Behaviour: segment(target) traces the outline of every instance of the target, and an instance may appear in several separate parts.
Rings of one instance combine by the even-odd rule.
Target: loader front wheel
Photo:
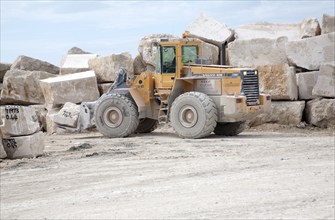
[[[223,123],[217,123],[217,125],[214,130],[214,132],[216,135],[231,136],[235,136],[242,132],[245,128],[246,126],[244,121],[240,121],[242,122]]]
[[[158,124],[158,120],[153,119],[149,118],[144,118],[139,120],[139,124],[135,132],[136,133],[149,133],[153,131],[157,128]]]
[[[126,137],[134,133],[139,123],[137,107],[133,100],[127,97],[117,94],[112,94],[107,96],[100,100],[95,111],[95,116],[96,126],[100,133],[101,133],[105,136],[112,138],[121,137]]]
[[[170,113],[170,118],[171,124],[174,129],[179,136],[183,138],[202,138],[208,136],[212,132],[213,132],[217,122],[217,111],[216,106],[212,99],[205,94],[198,92],[188,92],[181,95],[173,102]]]

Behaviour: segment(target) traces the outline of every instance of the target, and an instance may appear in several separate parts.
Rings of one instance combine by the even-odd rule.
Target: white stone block
[[[61,104],[65,104],[66,102],[79,103],[86,101],[94,101],[99,98],[99,94],[96,77],[94,71],[88,71],[84,72],[55,77],[56,78],[51,78],[40,81],[41,88],[45,98],[46,103],[53,105]]]
[[[100,93],[100,96],[107,92],[113,84],[114,83],[101,83],[103,84],[98,84],[98,88]]]
[[[306,109],[306,122],[310,124],[312,124],[318,127],[323,128],[335,127],[335,99],[326,99],[318,98],[307,102]]]
[[[30,71],[41,71],[50,73],[55,74],[59,74],[59,67],[56,66],[47,62],[36,59],[26,56],[22,56],[24,55],[20,56],[19,56],[11,66],[11,70],[17,69],[21,70]]]
[[[323,14],[322,25],[322,29],[321,33],[324,34],[335,32],[335,16],[331,16],[326,14]]]
[[[296,74],[297,80],[298,90],[298,94],[299,100],[307,100],[316,98],[316,96],[312,95],[312,91],[317,81],[318,75],[319,75],[319,71],[314,71],[310,72],[304,72]]]
[[[234,41],[228,44],[228,54],[230,65],[235,66],[241,67],[260,66],[269,65],[284,64],[288,63],[287,58],[285,52],[285,44],[288,42],[286,37],[276,39],[258,39],[244,40]]]
[[[128,76],[133,74],[134,70],[133,69],[133,60],[131,56],[128,52],[123,53],[119,54],[114,54],[109,56],[99,57],[88,60],[89,68],[95,72],[98,82],[112,82],[116,79],[118,72],[120,68],[124,68],[127,70],[127,74]]]
[[[206,42],[214,44],[220,47],[221,47],[222,43],[226,41],[229,42],[231,41],[234,35],[234,34],[233,30],[227,27],[227,25],[222,22],[219,21],[214,18],[202,13],[186,28],[185,33],[187,33],[187,35],[191,37],[198,38]]]
[[[1,136],[0,137],[0,159],[3,159],[7,157],[7,155],[4,149]]]
[[[317,81],[313,89],[312,94],[316,96],[335,98],[335,60],[334,62],[326,64],[321,65]]]
[[[288,42],[286,45],[286,51],[287,57],[291,63],[297,66],[310,70],[318,70],[321,64],[334,61],[335,59],[335,53],[334,49],[335,39],[335,32],[331,33],[318,36],[295,41]]]
[[[66,54],[62,59],[61,63],[60,74],[62,75],[87,71],[89,70],[89,66],[88,62],[89,60],[97,57],[97,54]]]
[[[8,105],[4,106],[1,106],[0,111],[1,109],[1,116],[3,119],[4,124],[2,125],[1,126],[1,130],[3,137],[19,136],[28,135],[32,134],[40,130],[40,125],[34,108],[23,106]]]
[[[296,82],[295,69],[296,68],[288,66],[288,64],[277,64],[279,65],[258,66],[257,68],[259,72],[259,76],[260,90],[265,93],[270,94],[272,100],[298,100],[298,90]]]
[[[38,156],[43,154],[44,149],[45,145],[44,140],[44,136],[43,132],[38,132],[32,135],[15,137],[5,138],[2,141],[5,150],[7,154],[7,157],[11,159],[24,158],[29,158]]]
[[[67,102],[61,109],[59,112],[53,115],[53,121],[58,124],[71,127],[76,128],[80,110],[80,105],[77,105],[73,103]]]

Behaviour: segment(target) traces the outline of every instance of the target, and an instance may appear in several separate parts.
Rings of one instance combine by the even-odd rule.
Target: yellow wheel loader
[[[158,123],[169,123],[181,138],[204,138],[213,132],[218,135],[236,135],[243,131],[245,121],[259,114],[270,110],[271,103],[270,96],[259,92],[258,70],[251,68],[238,68],[229,66],[209,64],[208,60],[202,58],[202,41],[184,37],[182,39],[174,40],[161,39],[159,43],[153,43],[153,49],[156,49],[156,72],[146,72],[133,76],[127,76],[126,69],[120,69],[117,79],[107,93],[102,96],[96,104],[94,113],[96,128],[106,137],[126,137],[134,133],[148,133],[154,130]]]

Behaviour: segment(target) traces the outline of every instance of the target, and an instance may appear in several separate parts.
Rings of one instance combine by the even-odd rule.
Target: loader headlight
[[[246,76],[247,75],[247,71],[243,71],[243,75]]]
[[[258,71],[256,69],[255,71],[255,75],[258,75]]]

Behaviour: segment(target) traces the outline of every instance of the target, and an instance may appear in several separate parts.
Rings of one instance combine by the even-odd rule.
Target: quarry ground
[[[177,219],[334,219],[334,130],[300,129],[274,125],[265,125],[254,129],[249,129],[235,137],[224,137],[213,135],[205,139],[194,140],[180,139],[171,128],[163,127],[150,134],[143,134],[121,139],[107,139],[97,132],[46,136],[46,147],[44,156],[32,159],[2,160],[0,164],[1,204],[0,219]]]

